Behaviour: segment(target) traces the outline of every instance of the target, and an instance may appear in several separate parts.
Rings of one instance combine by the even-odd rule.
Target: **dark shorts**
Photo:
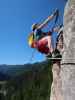
[[[49,53],[49,49],[47,45],[48,45],[48,41],[42,41],[44,42],[39,42],[37,43],[37,47],[38,51],[44,54],[48,54]]]

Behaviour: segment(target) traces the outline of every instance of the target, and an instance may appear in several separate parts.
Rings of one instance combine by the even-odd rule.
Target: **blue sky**
[[[39,22],[44,20],[42,19],[44,19],[53,12],[54,9],[58,8],[60,10],[60,14],[61,16],[58,22],[58,23],[62,22],[62,17],[64,9],[65,4],[65,0],[0,0],[0,64],[21,64],[30,63],[38,61],[41,61],[45,59],[45,57],[41,54],[36,51],[35,52],[34,57],[32,61],[30,60],[32,53],[33,49],[32,49],[28,46],[27,39],[28,36],[31,31],[31,25],[34,23]],[[49,26],[46,28],[49,29]],[[53,24],[52,22],[50,25]]]

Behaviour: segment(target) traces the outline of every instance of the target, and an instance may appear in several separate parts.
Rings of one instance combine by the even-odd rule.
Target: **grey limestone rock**
[[[65,8],[64,13],[64,35],[63,33],[64,39],[64,51],[62,60],[61,65],[62,63],[61,70],[61,74],[60,72],[61,76],[62,84],[63,100],[75,100],[75,0],[68,0],[68,1]]]
[[[64,51],[62,55],[61,67],[60,65],[60,68],[57,64],[53,65],[53,70],[52,68],[53,76],[53,82],[51,90],[51,95],[50,100],[75,100],[75,0],[68,0],[68,1],[64,10],[64,21],[63,19],[64,24],[63,33],[64,43],[63,48],[64,46]]]

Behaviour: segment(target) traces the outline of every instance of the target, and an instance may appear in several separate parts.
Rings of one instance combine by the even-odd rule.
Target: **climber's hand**
[[[60,10],[56,9],[53,14],[54,16],[58,16],[59,15],[59,11]]]
[[[61,25],[58,27],[62,28],[63,26],[63,24],[59,24]]]

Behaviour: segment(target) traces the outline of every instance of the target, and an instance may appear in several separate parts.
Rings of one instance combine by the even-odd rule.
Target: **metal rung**
[[[63,59],[61,58],[46,58],[49,59],[55,59],[53,60],[58,59]]]
[[[59,58],[49,58],[45,57],[48,59],[57,59],[68,60],[75,60],[75,59],[69,58],[65,59]]]

